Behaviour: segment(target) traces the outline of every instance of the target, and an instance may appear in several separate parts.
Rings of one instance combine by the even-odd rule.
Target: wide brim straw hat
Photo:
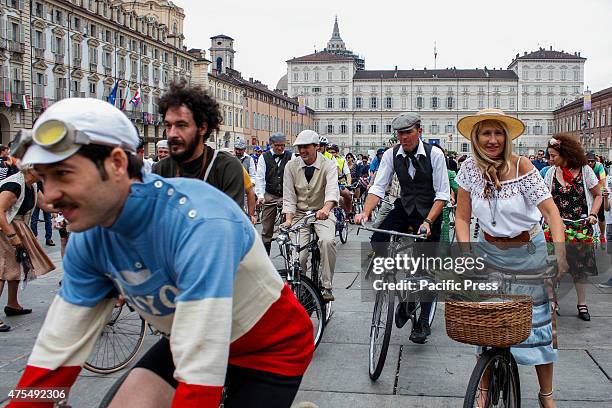
[[[504,123],[508,129],[510,138],[513,140],[522,135],[526,127],[520,119],[507,115],[501,109],[488,108],[478,111],[476,114],[467,116],[461,119],[457,124],[457,129],[463,136],[469,140],[471,139],[471,134],[472,130],[477,123],[487,120],[495,120]]]

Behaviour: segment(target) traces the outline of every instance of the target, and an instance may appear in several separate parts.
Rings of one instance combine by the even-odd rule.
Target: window
[[[509,108],[510,110],[514,110],[515,108],[515,101],[514,97],[511,97],[509,100]]]
[[[312,90],[313,93],[319,93],[321,92],[321,88],[319,87],[313,87]]]
[[[327,98],[327,108],[329,109],[333,109],[334,106],[333,101],[334,101],[333,98]]]
[[[376,134],[377,132],[377,124],[373,122],[372,122],[370,126],[370,133],[372,134]]]
[[[342,80],[346,80],[347,73],[345,73],[347,72],[343,70],[342,72],[341,70],[341,78]]]
[[[573,93],[576,95],[580,93],[580,88],[578,86],[574,86],[576,87],[573,87]]]
[[[430,128],[431,132],[431,134],[438,134],[439,130],[438,123],[437,125],[437,121],[433,120]]]
[[[418,109],[422,109],[423,107],[423,97],[421,96],[417,96],[416,101],[417,110]]]
[[[535,126],[533,126],[533,134],[537,135],[541,135],[543,133],[542,130],[543,130],[542,127],[541,122],[537,121],[535,122]]]
[[[93,64],[97,64],[98,60],[98,56],[97,49],[96,47],[89,47],[89,51],[88,54],[89,58],[89,62]]]
[[[89,85],[89,89],[90,95],[95,97],[96,94],[97,84],[93,82],[90,82]]]
[[[327,73],[327,77],[328,81],[332,81],[333,77],[333,73],[334,72],[330,71]]]
[[[452,121],[448,121],[446,127],[445,131],[450,134],[454,133],[454,123]]]
[[[345,97],[341,97],[340,100],[340,108],[342,109],[346,109],[347,107],[347,98]]]
[[[523,68],[522,73],[522,79],[525,80],[529,79],[528,70],[525,68]]]
[[[334,130],[334,127],[332,122],[330,121],[328,121],[327,128],[327,133],[329,134],[333,134]]]
[[[436,96],[435,96],[431,98],[431,108],[433,109],[437,109],[439,106],[439,98]]]
[[[315,109],[319,109],[320,105],[320,101],[318,100],[321,98],[314,98],[315,102]]]
[[[297,72],[293,74],[293,78],[294,82],[297,82],[299,79],[299,75]]]
[[[528,97],[527,95],[523,95],[522,98],[522,107],[524,108],[528,108]]]
[[[463,97],[463,101],[462,108],[465,110],[469,109],[468,108],[468,97],[466,96]]]
[[[385,131],[387,134],[391,134],[392,132],[392,125],[390,124],[386,124],[385,127]]]
[[[461,150],[462,153],[468,153],[469,151],[469,144],[467,143],[462,143]]]
[[[390,97],[385,97],[385,108],[387,109],[391,109],[392,107],[392,98]]]
[[[494,98],[494,108],[500,108],[500,97],[499,95],[495,95]]]
[[[453,109],[454,105],[454,98],[452,96],[448,96],[450,97],[447,97],[447,108],[449,109]]]
[[[535,100],[535,108],[538,109],[541,107],[541,97],[540,95],[536,95]]]
[[[54,17],[54,22],[61,25],[63,23],[63,19],[62,12],[59,10],[55,10]]]
[[[554,97],[552,96],[548,96],[548,108],[551,109],[554,107]]]
[[[567,79],[567,71],[564,69],[562,69],[561,74],[561,80],[564,81]]]
[[[34,42],[34,47],[39,49],[43,49],[45,48],[43,38],[43,32],[38,30],[35,31]]]
[[[580,77],[580,71],[578,70],[574,70],[573,75],[573,80],[575,81],[579,81]]]
[[[549,69],[548,74],[548,80],[552,81],[554,78],[554,74],[552,69]]]
[[[319,72],[315,72],[315,81],[319,81]]]
[[[407,107],[407,99],[406,97],[402,97],[401,100],[401,105],[402,109],[406,109]]]
[[[358,120],[358,121],[355,122],[355,133],[357,134],[361,134],[362,132],[362,122]]]
[[[340,133],[342,134],[346,134],[347,132],[347,126],[345,121],[342,121],[340,125]]]
[[[371,97],[370,100],[370,108],[372,109],[376,109],[377,107],[377,98],[375,97]]]
[[[547,123],[547,133],[550,134],[554,133],[554,125],[553,120],[548,120]]]
[[[307,73],[309,72],[304,72],[304,81],[308,81],[309,74]]]
[[[36,4],[35,2],[35,16],[42,18],[44,18],[45,17],[44,12],[44,8],[43,4],[37,2]]]
[[[478,95],[478,109],[483,109],[484,107],[484,95]]]
[[[355,98],[355,109],[361,109],[362,107],[362,97],[359,96]]]
[[[541,80],[541,70],[536,70],[536,72],[535,79],[537,80]]]

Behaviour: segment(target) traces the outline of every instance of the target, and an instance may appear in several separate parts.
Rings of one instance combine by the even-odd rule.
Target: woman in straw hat
[[[33,209],[42,198],[42,194],[38,191],[36,183],[38,177],[31,167],[21,168],[21,171],[5,179],[0,182],[0,296],[4,288],[5,282],[8,282],[8,301],[4,311],[7,316],[15,316],[29,314],[33,310],[22,308],[17,299],[19,282],[27,271],[30,279],[52,271],[56,268],[47,256],[29,228],[29,218]],[[0,320],[0,332],[10,331],[10,327]],[[49,208],[43,208],[46,212]]]
[[[499,109],[485,109],[459,120],[457,127],[460,133],[471,141],[473,157],[463,163],[456,180],[459,186],[456,215],[456,235],[459,243],[468,243],[470,239],[470,222],[472,215],[479,220],[481,231],[475,250],[487,255],[487,262],[504,268],[518,271],[539,268],[546,264],[547,253],[544,235],[540,226],[540,221],[542,214],[551,227],[554,242],[564,243],[564,226],[550,193],[532,163],[527,159],[512,153],[512,141],[524,132],[524,124],[518,119],[507,115]],[[518,364],[535,365],[540,387],[538,399],[541,407],[555,407],[552,394],[553,380],[553,364],[558,357],[553,345],[550,304],[544,284],[534,285],[513,285],[512,292],[532,295],[534,301],[532,330],[529,338],[519,346],[511,349]],[[564,248],[559,248],[557,254],[560,275],[567,270]],[[484,402],[486,391],[482,397]],[[480,389],[485,390],[486,384]]]

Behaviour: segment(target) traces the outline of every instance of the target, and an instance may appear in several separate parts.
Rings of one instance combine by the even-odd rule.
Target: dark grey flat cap
[[[408,113],[403,113],[393,119],[392,124],[392,128],[396,131],[408,131],[414,128],[418,123],[420,126],[421,118],[417,113],[407,112]]]
[[[286,142],[286,138],[284,134],[279,132],[278,133],[274,133],[269,139],[269,142],[272,143],[284,143]]]

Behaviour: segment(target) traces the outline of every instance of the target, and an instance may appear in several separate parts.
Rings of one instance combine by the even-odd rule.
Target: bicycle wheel
[[[372,322],[370,332],[369,359],[369,375],[372,380],[378,379],[383,369],[390,341],[394,314],[395,294],[392,290],[391,292],[385,285],[385,289],[377,292],[373,313]],[[385,276],[384,283],[388,283],[388,279]]]
[[[348,225],[349,225],[348,221],[345,216],[342,225],[341,223],[339,234],[340,240],[342,244],[346,244],[346,243],[348,239]]]
[[[294,294],[309,316],[313,326],[313,336],[316,349],[321,340],[325,324],[325,306],[319,289],[314,284],[310,278],[302,274],[300,278],[300,283],[292,282],[288,282]],[[286,270],[279,271],[282,278],[286,281],[287,279],[287,275]]]
[[[90,371],[101,374],[107,374],[119,371],[129,365],[136,356],[144,341],[146,327],[146,323],[137,312],[124,303],[121,306],[113,308],[110,319],[104,327],[102,332],[96,343],[92,352],[85,364],[84,368]]]
[[[491,349],[481,355],[471,375],[466,392],[464,400],[463,408],[473,408],[477,407],[482,408],[520,408],[520,383],[518,371],[515,361],[508,349]]]

